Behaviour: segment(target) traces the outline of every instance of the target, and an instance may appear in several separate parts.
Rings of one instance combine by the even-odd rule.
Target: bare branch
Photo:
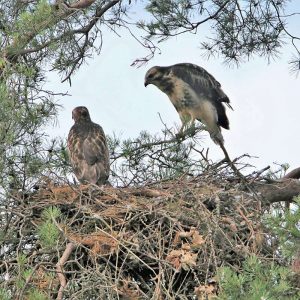
[[[286,174],[283,178],[286,179],[300,179],[300,167],[299,167],[295,169]]]
[[[255,190],[259,193],[262,199],[262,204],[267,205],[274,203],[281,202],[292,202],[294,197],[298,196],[300,193],[300,183],[298,180],[292,179],[287,179],[285,180],[271,183],[271,184],[256,183],[253,185]]]
[[[83,9],[88,7],[94,3],[96,1],[94,0],[80,0],[78,1],[73,3],[69,5],[70,8],[79,9]]]
[[[75,247],[75,245],[71,242],[67,244],[64,252],[62,256],[56,265],[56,269],[58,278],[59,278],[60,286],[57,297],[57,300],[62,300],[63,298],[63,291],[67,283],[66,279],[63,272],[63,266],[66,262],[71,254]]]

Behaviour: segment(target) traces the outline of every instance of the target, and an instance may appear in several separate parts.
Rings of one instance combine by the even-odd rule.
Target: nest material
[[[229,265],[238,270],[247,255],[254,253],[266,257],[272,257],[273,251],[264,239],[264,229],[259,226],[262,213],[260,202],[255,200],[252,195],[237,189],[233,183],[226,183],[222,186],[203,180],[185,180],[162,183],[145,188],[122,188],[87,186],[49,186],[29,196],[17,209],[24,214],[25,210],[29,217],[24,220],[22,230],[36,232],[36,228],[42,221],[41,212],[51,206],[59,207],[64,217],[54,220],[61,233],[56,249],[40,249],[39,236],[32,235],[31,246],[24,250],[28,258],[28,265],[37,266],[26,287],[36,287],[52,298],[69,299],[203,299],[217,294],[216,271],[218,267]]]

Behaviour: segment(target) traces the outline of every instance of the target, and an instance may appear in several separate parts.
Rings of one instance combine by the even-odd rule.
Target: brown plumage
[[[219,144],[223,144],[224,140],[221,131],[221,127],[229,130],[229,121],[226,114],[224,103],[232,109],[229,99],[222,89],[220,83],[210,74],[204,69],[196,65],[188,63],[181,63],[165,67],[157,66],[153,67],[147,71],[145,78],[145,86],[152,84],[156,86],[168,96],[178,113],[182,122],[181,132],[186,127],[194,124],[196,119],[206,125],[206,128],[209,132],[213,141]]]
[[[91,183],[99,185],[105,184],[109,176],[109,153],[104,132],[101,126],[91,121],[88,109],[83,106],[73,108],[72,117],[75,123],[70,130],[68,137],[68,146],[71,164],[74,172],[78,180],[82,183]]]

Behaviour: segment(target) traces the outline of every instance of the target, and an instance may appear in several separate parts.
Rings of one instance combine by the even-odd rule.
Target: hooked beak
[[[146,80],[145,79],[144,85],[146,88],[149,84],[150,83]]]

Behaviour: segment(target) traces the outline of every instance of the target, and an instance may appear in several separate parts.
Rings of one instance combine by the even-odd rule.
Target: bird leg
[[[182,138],[187,135],[190,136],[194,136],[195,134],[195,119],[189,115],[182,115],[184,114],[180,115],[180,118],[182,122],[182,125],[179,131],[176,135],[176,137],[181,138]]]
[[[243,174],[241,174],[241,173],[234,164],[232,160],[231,160],[227,151],[225,147],[223,142],[218,142],[218,143],[224,154],[225,158],[232,169],[237,176],[238,176],[245,184],[246,180]]]
[[[212,132],[211,130],[207,129],[205,129],[209,132],[210,136],[214,143],[221,145],[220,144],[224,145],[222,144],[224,144],[224,139],[220,130],[220,128],[218,131],[214,131]]]

